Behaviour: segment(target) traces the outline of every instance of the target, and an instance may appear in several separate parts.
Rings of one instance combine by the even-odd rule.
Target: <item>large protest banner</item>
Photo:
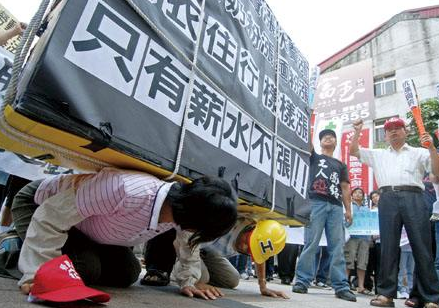
[[[73,0],[61,2],[58,15],[52,18],[31,56],[20,83],[18,98],[14,103],[9,122],[14,126],[14,115],[19,114],[32,121],[84,138],[89,141],[74,149],[75,140],[56,137],[58,130],[51,130],[51,139],[59,145],[121,167],[131,167],[117,152],[164,170],[173,171],[178,160],[178,174],[191,179],[203,174],[214,175],[220,174],[237,186],[240,196],[249,206],[258,205],[303,222],[307,221],[309,210],[306,200],[309,169],[309,156],[308,63],[296,46],[280,27],[269,7],[261,0],[244,1],[236,0],[202,1],[142,0],[127,1],[105,0]],[[47,139],[43,132],[33,129],[31,135]]]

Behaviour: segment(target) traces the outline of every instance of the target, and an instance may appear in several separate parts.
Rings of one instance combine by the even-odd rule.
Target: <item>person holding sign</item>
[[[344,239],[343,220],[343,204],[346,211],[345,215],[346,223],[350,225],[352,221],[349,177],[346,164],[332,157],[337,144],[336,133],[330,129],[324,129],[319,134],[322,154],[317,154],[313,148],[310,160],[310,183],[309,192],[311,211],[310,223],[305,229],[305,245],[299,259],[296,274],[296,281],[292,291],[296,293],[307,293],[314,276],[314,263],[315,257],[324,228],[328,244],[327,248],[330,256],[330,278],[337,297],[344,300],[356,302],[356,297],[351,291],[346,275],[346,266],[343,254]]]
[[[2,46],[6,44],[8,40],[18,35],[21,35],[27,27],[27,24],[22,22],[18,23],[17,23],[10,29],[5,31],[4,33],[0,34],[0,46]]]
[[[394,307],[393,299],[397,294],[398,256],[397,252],[399,248],[402,226],[405,226],[410,243],[412,247],[416,268],[420,295],[425,303],[425,308],[438,308],[439,296],[439,281],[434,269],[429,218],[429,212],[424,203],[423,195],[424,185],[422,181],[425,172],[431,172],[435,175],[439,175],[439,157],[433,144],[432,138],[427,132],[421,135],[421,143],[425,144],[430,143],[428,149],[411,147],[406,142],[407,132],[404,121],[398,118],[390,118],[384,123],[385,137],[390,146],[385,149],[373,149],[359,148],[359,139],[363,124],[362,119],[353,123],[355,132],[351,140],[350,155],[357,157],[362,162],[372,167],[380,190],[379,211],[379,224],[381,239],[381,255],[380,270],[377,289],[378,293],[377,297],[371,300],[370,305],[381,307]]]

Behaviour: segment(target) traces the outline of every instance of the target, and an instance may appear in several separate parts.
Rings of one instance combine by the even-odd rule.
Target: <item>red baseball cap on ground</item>
[[[97,303],[108,302],[110,299],[110,295],[101,291],[87,287],[84,283],[79,275],[76,271],[71,261],[67,255],[62,255],[43,264],[38,270],[35,275],[33,285],[30,292],[32,296],[43,300],[55,302],[68,302],[87,299]]]
[[[405,127],[405,123],[403,119],[395,117],[393,117],[391,118],[386,120],[384,125],[384,129],[387,130],[392,128],[396,128]]]

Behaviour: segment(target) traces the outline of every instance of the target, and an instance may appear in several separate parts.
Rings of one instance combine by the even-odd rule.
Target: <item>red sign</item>
[[[370,178],[371,171],[367,165],[361,163],[358,158],[349,155],[349,151],[350,141],[354,133],[353,131],[349,132],[342,133],[341,148],[342,156],[342,160],[347,166],[349,174],[351,189],[358,187],[360,187],[364,190],[367,195],[373,188],[371,183]],[[359,143],[361,147],[368,148],[370,147],[370,129],[363,129],[360,136]]]

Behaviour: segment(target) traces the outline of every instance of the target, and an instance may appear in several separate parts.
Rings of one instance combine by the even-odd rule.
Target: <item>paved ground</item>
[[[358,302],[354,303],[348,302],[335,298],[332,290],[323,290],[310,288],[309,293],[304,295],[300,294],[291,293],[291,287],[279,284],[279,280],[275,279],[274,283],[270,283],[270,287],[285,291],[290,296],[289,300],[274,299],[260,296],[256,280],[242,281],[236,290],[225,290],[225,297],[214,301],[208,301],[183,297],[178,292],[178,288],[174,286],[164,287],[145,287],[138,284],[126,289],[102,288],[106,291],[111,294],[112,298],[110,302],[105,305],[94,305],[84,302],[60,306],[59,304],[51,307],[67,307],[72,308],[81,307],[101,307],[118,308],[122,307],[137,308],[163,308],[167,307],[178,308],[213,308],[217,307],[224,308],[254,308],[258,307],[271,308],[282,308],[286,307],[291,308],[309,308],[325,307],[336,308],[370,308],[369,302],[372,296],[358,295]],[[17,289],[15,280],[0,278],[0,307],[4,308],[15,307],[42,307],[42,306],[26,302],[26,297],[20,294]],[[396,300],[396,308],[403,308],[404,305],[402,300]]]

